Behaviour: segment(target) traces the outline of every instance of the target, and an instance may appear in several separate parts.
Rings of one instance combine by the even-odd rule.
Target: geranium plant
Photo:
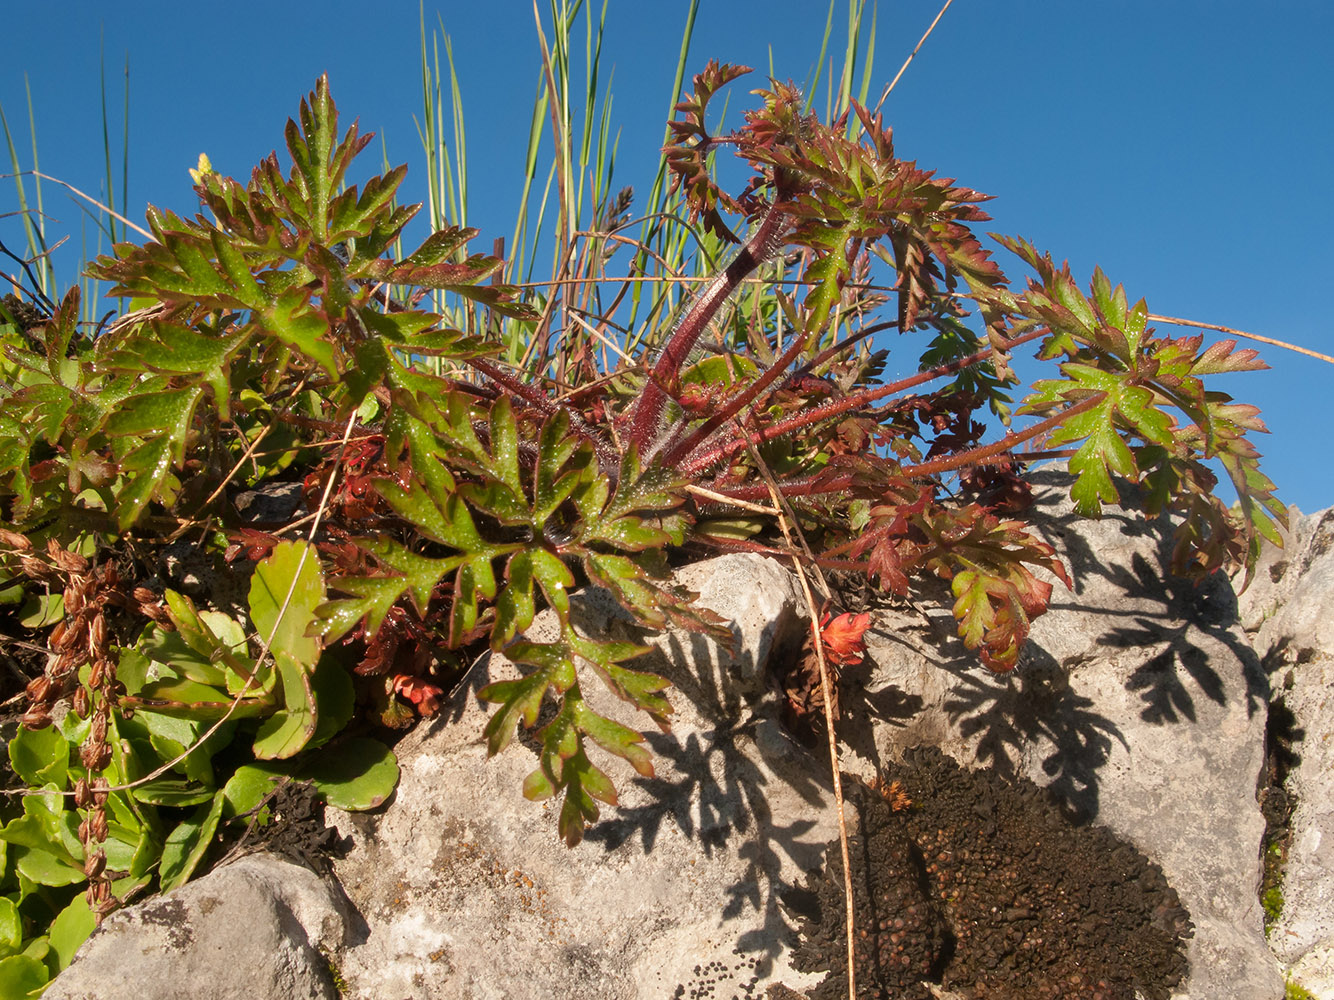
[[[161,827],[141,806],[189,805],[198,835],[234,808],[199,748],[220,745],[264,774],[343,773],[301,761],[361,717],[396,726],[433,711],[478,653],[503,652],[524,674],[480,691],[496,707],[486,733],[493,754],[544,713],[538,764],[523,786],[530,799],[561,795],[559,833],[572,845],[616,793],[593,748],[653,773],[643,735],[592,710],[583,687],[600,682],[665,728],[672,712],[666,679],[633,667],[644,646],[578,632],[569,615],[569,592],[584,580],[606,588],[646,629],[681,624],[725,637],[724,624],[671,580],[672,560],[712,551],[749,551],[865,576],[897,595],[924,573],[950,581],[960,637],[992,671],[1011,671],[1052,590],[1038,570],[1066,578],[1052,548],[1024,527],[1022,468],[1037,456],[1069,456],[1076,507],[1090,517],[1123,498],[1115,478],[1142,484],[1148,513],[1179,513],[1177,569],[1198,574],[1252,560],[1283,514],[1247,435],[1261,428],[1254,411],[1205,386],[1208,375],[1261,367],[1251,350],[1156,334],[1146,311],[1098,271],[1086,291],[1022,239],[999,241],[1035,274],[1015,289],[976,232],[985,196],[898,158],[884,121],[857,104],[832,122],[810,115],[793,87],[772,82],[736,130],[714,135],[705,123],[711,99],[746,70],[710,63],[679,107],[666,157],[681,210],[735,252],[683,304],[654,318],[637,356],[601,361],[584,338],[516,360],[517,341],[551,344],[549,302],[502,280],[503,259],[467,250],[473,230],[444,228],[402,256],[395,249],[416,209],[395,201],[405,167],[351,185],[349,168],[370,139],[353,126],[343,134],[324,78],[285,130],[290,169],[268,157],[244,183],[200,169],[194,218],[149,210],[150,239],[121,244],[91,267],[130,308],[97,336],[79,326],[77,291],[38,324],[6,330],[0,370],[0,497],[9,529],[0,539],[0,562],[33,641],[54,651],[28,686],[27,730],[51,727],[79,747],[79,767],[19,772],[74,792],[66,859],[93,880],[92,905],[107,905],[118,879],[142,877],[133,844],[162,844]],[[1011,353],[1030,343],[1053,367],[1017,408],[1035,421],[988,441],[979,410],[1006,415]],[[165,567],[183,541],[213,576],[244,581],[238,594],[203,585],[192,598]],[[885,382],[873,335],[921,338],[922,371]],[[831,617],[824,626],[836,663],[857,661],[863,621]],[[726,192],[713,171],[718,151],[735,153],[752,173],[740,192]],[[117,734],[138,733],[165,771],[122,757]],[[251,516],[242,498],[295,492],[284,514]],[[525,635],[541,607],[556,613],[559,637],[538,643]],[[1231,511],[1215,496],[1214,458],[1231,478],[1241,503]],[[379,798],[388,765],[365,775],[364,803]],[[780,516],[802,535],[805,550],[790,548],[776,532]],[[20,844],[33,822],[6,824],[0,843]],[[600,216],[610,233],[627,206],[609,199]],[[427,299],[467,305],[442,316]],[[591,323],[606,338],[615,326],[604,314]],[[730,307],[744,285],[752,308]]]

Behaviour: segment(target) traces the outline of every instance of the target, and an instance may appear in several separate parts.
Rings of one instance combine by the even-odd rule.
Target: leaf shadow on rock
[[[985,674],[965,660],[952,660],[946,667],[958,680],[943,708],[964,739],[976,739],[976,760],[1011,781],[1019,777],[1018,764],[1026,748],[1044,744],[1052,747],[1040,764],[1050,780],[1048,787],[1068,819],[1077,823],[1090,822],[1099,811],[1099,771],[1109,762],[1115,741],[1128,748],[1124,735],[1112,720],[1096,711],[1094,701],[1073,691],[1066,673],[1042,647],[1030,643],[1019,669],[1003,678]]]
[[[868,651],[861,663],[843,668],[840,673],[838,701],[841,719],[858,719],[857,725],[836,725],[841,742],[862,758],[872,763],[878,773],[884,770],[884,763],[876,736],[877,726],[887,726],[896,729],[906,728],[925,708],[927,703],[921,695],[907,692],[896,683],[889,683],[872,691],[871,684],[878,666],[874,656]],[[813,732],[810,746],[824,745],[823,724],[817,733]],[[881,638],[893,642],[902,642],[900,638],[888,632],[880,632]]]
[[[728,684],[716,669],[671,670],[673,702],[689,701],[696,714],[715,728],[676,733],[647,732],[646,737],[654,755],[656,776],[632,780],[641,804],[624,803],[588,830],[585,840],[614,850],[637,838],[646,854],[654,849],[667,826],[675,826],[709,858],[732,845],[745,869],[726,890],[727,901],[719,917],[732,920],[751,910],[761,918],[737,938],[737,951],[758,956],[755,973],[766,976],[780,951],[795,944],[795,925],[781,904],[782,898],[796,888],[802,874],[819,868],[828,839],[816,820],[790,807],[782,817],[775,815],[776,782],[787,785],[782,798],[795,794],[811,814],[829,810],[833,791],[823,763],[780,729],[772,701],[746,701],[736,684]],[[672,634],[663,653],[671,663],[710,664],[713,646],[704,636]],[[783,877],[785,861],[793,877]]]
[[[1045,539],[1055,545],[1071,573],[1076,597],[1095,589],[1114,588],[1119,597],[1117,608],[1098,607],[1099,618],[1126,621],[1108,628],[1096,638],[1096,648],[1144,649],[1163,646],[1127,679],[1127,690],[1138,691],[1144,704],[1140,717],[1152,724],[1195,722],[1197,695],[1224,706],[1227,698],[1225,680],[1210,664],[1210,651],[1199,642],[1203,636],[1224,646],[1241,662],[1248,719],[1268,706],[1269,686],[1259,659],[1239,629],[1238,601],[1230,582],[1221,571],[1199,582],[1170,574],[1175,528],[1168,517],[1149,519],[1114,508],[1105,509],[1102,521],[1116,525],[1126,539],[1145,539],[1153,558],[1138,550],[1132,553],[1128,563],[1112,561],[1095,549],[1080,527],[1089,523],[1070,508],[1067,497],[1071,477],[1057,470],[1044,470],[1033,477],[1047,487],[1037,503],[1048,515],[1035,521]],[[1140,502],[1139,490],[1132,483],[1118,482],[1117,487],[1132,505]],[[1052,600],[1051,610],[1079,610],[1079,602]]]

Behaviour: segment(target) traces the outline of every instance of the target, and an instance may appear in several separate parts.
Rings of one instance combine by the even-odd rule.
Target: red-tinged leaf
[[[829,614],[824,615],[820,624],[821,639],[826,656],[830,661],[839,665],[853,665],[862,662],[865,652],[864,634],[870,625],[870,613],[853,614],[845,613],[832,618]]]
[[[1229,339],[1217,342],[1211,345],[1196,358],[1191,368],[1192,374],[1201,375],[1229,372],[1267,370],[1270,366],[1259,360],[1258,350],[1246,348],[1237,351],[1237,340]]]
[[[582,732],[608,752],[625,759],[643,777],[654,777],[650,754],[640,744],[646,739],[642,734],[585,708],[581,713],[579,725]],[[617,804],[615,790],[608,778],[605,785],[605,794],[594,794],[600,800],[613,805]]]
[[[671,686],[669,681],[656,674],[632,670],[621,666],[623,662],[640,656],[650,651],[650,647],[626,642],[601,642],[580,638],[570,630],[569,641],[576,653],[594,667],[611,691],[640,710],[647,712],[665,729],[667,716],[674,712],[671,704],[660,693]]]
[[[903,567],[895,541],[887,535],[883,535],[874,545],[867,563],[867,573],[873,579],[878,578],[883,590],[903,596],[907,594],[909,587],[909,581]]]
[[[483,731],[488,747],[488,755],[496,755],[509,744],[520,721],[527,728],[535,726],[545,693],[555,677],[563,671],[565,664],[555,657],[552,662],[519,679],[495,682],[484,687],[478,693],[479,700],[500,704]]]

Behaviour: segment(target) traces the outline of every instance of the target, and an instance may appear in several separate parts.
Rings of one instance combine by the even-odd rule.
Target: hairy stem
[[[681,370],[699,338],[722,306],[744,279],[777,251],[785,218],[776,200],[765,214],[756,230],[747,240],[731,263],[706,286],[666,345],[635,408],[631,421],[630,441],[638,445],[642,454],[647,454],[653,438],[658,431],[669,396],[667,387],[674,385]]]
[[[1097,392],[1078,403],[1074,404],[1020,432],[1011,432],[992,444],[902,469],[905,475],[917,477],[934,475],[980,464],[1054,428],[1073,416],[1099,405],[1107,398],[1107,392]]]
[[[991,359],[993,348],[988,346],[971,355],[900,380],[804,411],[744,438],[732,439],[716,448],[694,454],[682,466],[682,471],[690,475],[728,457],[750,444],[760,444],[777,437],[830,419],[918,385],[952,374]],[[1008,346],[1012,347],[1044,335],[1039,331],[1032,331],[1009,341]]]

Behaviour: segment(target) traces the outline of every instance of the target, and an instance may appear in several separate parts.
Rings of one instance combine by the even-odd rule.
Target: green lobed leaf
[[[569,636],[570,645],[576,653],[594,667],[607,685],[617,696],[651,715],[662,725],[673,711],[672,705],[660,693],[671,686],[670,682],[659,675],[625,668],[620,664],[650,652],[651,647],[628,642],[598,641],[579,637],[571,630]]]
[[[293,289],[283,292],[262,311],[257,313],[266,331],[319,366],[328,377],[336,379],[338,372],[333,345],[325,338],[329,332],[329,320],[310,303],[310,291]]]
[[[521,640],[511,643],[504,652],[511,661],[536,666],[534,671],[518,679],[494,682],[482,688],[478,693],[479,700],[500,704],[484,730],[490,756],[498,753],[509,744],[520,721],[527,729],[535,725],[547,688],[554,688],[557,694],[562,694],[575,683],[576,672],[571,652],[564,643],[541,644]]]

